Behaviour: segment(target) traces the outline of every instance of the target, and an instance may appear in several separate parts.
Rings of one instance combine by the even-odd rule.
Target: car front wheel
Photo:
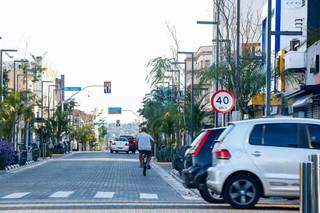
[[[210,203],[224,203],[223,197],[222,196],[217,194],[210,189],[206,183],[204,183],[199,185],[198,189],[201,196],[204,200]]]
[[[230,204],[233,208],[242,209],[251,208],[255,206],[258,201],[260,197],[261,193],[259,182],[255,177],[244,174],[240,174],[232,177],[226,181],[223,196],[224,200]]]

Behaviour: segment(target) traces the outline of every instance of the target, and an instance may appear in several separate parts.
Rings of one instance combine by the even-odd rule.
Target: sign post
[[[213,109],[216,113],[226,114],[230,112],[234,109],[235,105],[235,97],[233,93],[227,90],[220,90],[218,91],[212,95],[211,100],[211,105]]]

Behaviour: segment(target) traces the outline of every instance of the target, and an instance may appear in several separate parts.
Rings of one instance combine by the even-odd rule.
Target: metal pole
[[[192,75],[191,82],[192,80],[191,85],[191,138],[193,142],[194,136],[194,53],[191,54],[192,60]]]
[[[240,52],[241,45],[240,42],[240,38],[241,34],[240,33],[241,11],[241,7],[240,0],[237,0],[237,39],[236,43],[237,41],[236,62],[236,89],[236,102],[235,111],[239,111],[240,89]]]
[[[3,63],[2,60],[2,50],[0,50],[0,102],[4,101],[3,100],[3,78],[2,63]]]
[[[267,28],[267,58],[266,63],[267,68],[266,75],[266,116],[270,116],[271,114],[271,28],[272,10],[272,0],[268,0],[268,9]]]
[[[187,107],[186,109],[186,104],[187,88],[187,63],[185,60],[184,65],[184,75],[185,73],[184,78],[184,122],[186,128],[187,126],[186,111]],[[186,143],[186,131],[187,127],[184,132],[184,146]]]
[[[312,200],[311,193],[311,177],[310,175],[312,167],[312,165],[309,161],[308,163],[304,162],[305,163],[300,163],[300,213],[311,213],[311,198]]]
[[[319,197],[319,191],[320,193],[319,186],[319,180],[320,176],[319,175],[320,156],[318,155],[310,155],[309,158],[309,162],[310,160],[312,164],[311,175],[310,173],[311,179],[311,197],[313,198],[311,204],[312,213],[318,213],[320,212]]]
[[[219,27],[220,17],[220,13],[219,0],[216,0],[216,5],[217,9],[216,13],[217,15],[216,20],[217,18],[216,31],[216,70],[218,73],[219,65],[219,57],[220,51],[219,46],[220,32]],[[216,111],[215,116],[215,126],[217,127],[219,126],[218,121],[219,123],[219,115]],[[215,91],[218,91],[219,87],[219,83],[218,79],[216,79],[215,86]]]

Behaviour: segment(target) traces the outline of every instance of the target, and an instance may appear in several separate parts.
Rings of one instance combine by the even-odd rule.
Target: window
[[[308,125],[309,134],[310,138],[310,142],[311,148],[318,149],[320,149],[320,125]]]
[[[302,148],[309,148],[309,141],[307,131],[307,126],[305,124],[301,124],[299,128],[299,133],[298,131],[299,135],[299,145],[300,143],[299,147]]]
[[[262,130],[263,125],[256,125],[253,129],[250,135],[249,142],[252,145],[261,145],[262,141]]]
[[[268,124],[264,125],[264,134],[262,142],[262,145],[268,146],[289,147],[298,147],[298,133],[297,135],[298,125],[296,124],[292,124],[289,123],[285,124]]]

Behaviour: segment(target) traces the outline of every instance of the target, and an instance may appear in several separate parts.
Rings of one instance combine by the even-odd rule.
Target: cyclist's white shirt
[[[152,136],[151,136],[148,134],[144,132],[143,132],[139,134],[138,134],[136,139],[138,143],[138,150],[149,151],[151,151],[152,147],[151,147],[152,145],[151,144],[153,140]]]

